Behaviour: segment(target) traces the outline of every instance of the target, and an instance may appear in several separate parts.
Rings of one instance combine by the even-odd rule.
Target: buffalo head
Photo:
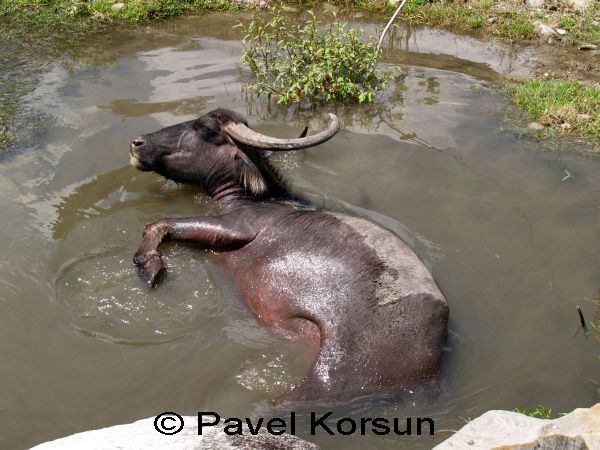
[[[297,150],[314,146],[326,141],[336,134],[339,128],[339,119],[334,115],[329,113],[330,123],[328,128],[314,135],[292,139],[281,139],[263,135],[250,129],[244,117],[233,111],[222,109],[216,109],[195,120],[188,121],[165,128],[153,133],[143,135],[132,141],[130,148],[131,164],[142,171],[153,171],[177,182],[197,184],[203,186],[212,197],[219,197],[233,192],[259,197],[267,193],[275,181],[271,174],[265,157],[273,151]]]

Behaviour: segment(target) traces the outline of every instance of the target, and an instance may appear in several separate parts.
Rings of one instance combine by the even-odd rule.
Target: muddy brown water
[[[264,410],[266,403],[301,379],[308,366],[301,343],[292,342],[259,323],[244,306],[229,278],[212,262],[210,254],[185,245],[164,246],[168,274],[162,285],[151,292],[140,283],[131,262],[145,224],[161,217],[209,214],[212,207],[201,190],[176,184],[129,167],[127,151],[130,138],[222,106],[248,114],[250,123],[263,132],[285,136],[296,135],[306,121],[318,129],[320,118],[249,102],[236,63],[241,51],[232,28],[236,17],[213,14],[149,27],[106,34],[86,50],[102,57],[103,64],[69,71],[60,62],[44,74],[26,102],[41,113],[37,139],[23,145],[0,162],[0,233],[4,256],[0,262],[0,448],[23,448],[72,433],[129,422],[168,411],[194,415],[196,411],[215,411],[224,416],[245,417]],[[521,137],[507,126],[505,101],[491,83],[499,72],[527,71],[528,52],[428,29],[399,31],[392,37],[386,63],[401,65],[405,72],[376,105],[339,109],[345,125],[337,137],[317,148],[277,157],[277,165],[296,190],[327,206],[348,209],[382,223],[402,236],[424,260],[447,297],[451,313],[449,341],[442,362],[439,392],[408,392],[401,399],[368,399],[335,406],[336,417],[433,417],[436,422],[436,436],[311,436],[300,418],[297,433],[327,448],[430,448],[471,418],[489,409],[546,406],[559,413],[598,402],[600,346],[594,337],[578,333],[577,304],[590,320],[596,312],[593,301],[600,284],[600,161],[573,154],[547,151],[554,144]],[[310,408],[324,412],[329,408],[316,404]],[[388,357],[402,358],[403,349]]]

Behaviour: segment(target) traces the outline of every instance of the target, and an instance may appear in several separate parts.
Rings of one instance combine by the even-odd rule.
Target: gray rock
[[[569,31],[562,29],[558,28],[554,31],[556,31],[556,33],[562,36],[566,35],[568,32]]]
[[[561,43],[567,46],[576,44],[575,43],[575,40],[571,37],[568,35],[562,36]]]
[[[489,411],[466,425],[454,435],[434,448],[433,450],[497,450],[501,449],[520,450],[595,450],[600,449],[600,403],[588,409],[577,409],[565,416],[552,420],[539,419],[508,411]]]
[[[553,39],[560,40],[560,36],[554,28],[540,21],[536,21],[534,24],[536,31],[540,38],[540,40],[548,42]]]
[[[319,450],[318,446],[291,435],[287,434],[276,436],[269,434],[263,426],[257,435],[251,435],[248,429],[244,426],[244,435],[229,436],[222,432],[223,425],[203,429],[203,434],[198,436],[197,417],[193,416],[183,416],[184,426],[181,431],[173,435],[165,435],[158,432],[154,427],[154,418],[143,419],[130,424],[113,426],[107,428],[79,433],[36,446],[31,450],[73,450],[137,449],[212,450],[265,450],[280,449],[303,450]],[[166,422],[171,426],[172,422]]]
[[[541,124],[537,122],[532,122],[528,124],[528,128],[537,131],[543,130],[545,128],[544,125]]]
[[[121,2],[120,2],[113,4],[111,7],[112,10],[116,10],[117,11],[123,9],[125,6],[125,4]]]
[[[490,17],[487,19],[487,23],[489,24],[493,24],[497,22],[497,18],[495,17]]]

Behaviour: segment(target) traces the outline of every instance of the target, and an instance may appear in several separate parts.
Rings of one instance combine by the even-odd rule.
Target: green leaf
[[[245,34],[242,40],[244,51],[240,60],[242,64],[248,67],[253,77],[252,85],[261,92],[267,92],[269,101],[273,96],[278,103],[287,104],[293,101],[321,102],[347,98],[360,103],[375,100],[377,91],[383,89],[389,80],[393,79],[393,71],[382,71],[378,69],[375,39],[371,36],[367,43],[362,37],[364,31],[351,28],[335,19],[335,14],[327,14],[331,21],[325,24],[316,19],[313,11],[308,11],[309,20],[302,24],[296,24],[289,22],[280,9],[275,8],[271,18],[258,17],[244,25],[240,23],[235,28],[241,27]]]

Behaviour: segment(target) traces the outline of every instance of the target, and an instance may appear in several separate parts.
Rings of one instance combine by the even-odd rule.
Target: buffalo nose
[[[132,141],[132,146],[133,148],[141,146],[144,144],[144,139],[143,141],[142,137],[138,137]]]
[[[129,152],[131,156],[138,157],[138,153],[136,150],[140,149],[144,145],[144,141],[142,137],[138,137],[132,141],[130,147]]]

